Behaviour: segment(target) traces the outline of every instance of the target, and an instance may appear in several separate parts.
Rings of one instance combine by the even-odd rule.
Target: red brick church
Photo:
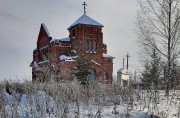
[[[76,66],[76,60],[77,56],[81,53],[78,48],[83,49],[85,50],[82,53],[90,55],[92,64],[91,69],[91,73],[94,78],[97,79],[102,82],[106,82],[110,83],[112,82],[113,64],[113,57],[107,54],[107,47],[105,43],[103,41],[103,33],[102,31],[103,25],[86,15],[85,6],[84,7],[84,14],[71,25],[69,26],[67,30],[69,31],[69,36],[66,38],[56,39],[58,38],[52,38],[46,26],[42,23],[40,28],[39,35],[37,41],[37,47],[33,52],[33,60],[30,66],[32,67],[32,80],[35,81],[46,81],[44,76],[46,76],[50,77],[48,79],[53,78],[48,76],[51,74],[52,75],[56,75],[56,73],[61,72],[61,74],[65,76],[69,76],[69,73],[65,72],[69,69],[75,68]],[[85,43],[87,47],[85,48],[84,49],[83,44]],[[54,69],[54,67],[56,71],[50,71]],[[43,68],[44,66],[44,69],[40,69]],[[41,72],[44,71],[45,73]]]

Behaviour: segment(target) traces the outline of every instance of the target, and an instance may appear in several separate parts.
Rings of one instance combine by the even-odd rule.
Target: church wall
[[[61,42],[59,43],[52,43],[51,46],[51,51],[52,53],[56,53],[57,58],[59,58],[60,55],[68,55],[70,52],[71,44],[68,42],[62,42],[64,43]]]
[[[96,26],[82,25],[78,25],[74,27],[73,27],[69,30],[69,34],[70,32],[69,37],[71,38],[75,37],[76,40],[91,39],[95,39],[100,42],[102,42],[102,34],[101,29],[103,28]]]
[[[103,28],[96,26],[80,25],[76,25],[78,26],[74,27],[69,30],[70,34],[69,36],[74,39],[74,42],[80,42],[84,41],[86,42],[90,41],[92,43],[93,41],[96,45],[96,50],[92,53],[94,53],[95,51],[96,55],[102,55],[102,53],[106,53],[107,52],[106,47],[106,46],[103,42],[102,37],[103,39],[102,34],[103,36],[102,29]],[[102,56],[98,57],[100,58]],[[73,35],[74,34],[76,35]]]
[[[103,69],[104,67],[104,72],[107,72],[107,76],[108,80],[110,80],[112,82],[113,77],[112,79],[113,69],[113,64],[112,59],[114,58],[104,58]]]
[[[49,41],[53,38],[49,37],[48,37],[47,33],[43,28],[41,25],[40,32],[38,37],[37,46],[37,50],[33,56],[33,60],[38,61],[36,62],[42,61],[42,59],[40,53],[44,51],[45,50],[41,51],[39,50],[47,46],[48,52],[50,52],[52,56],[51,59],[55,60],[55,63],[57,67],[58,68],[56,72],[57,74],[61,72],[62,73],[64,72],[63,69],[71,69],[76,66],[76,63],[72,62],[63,62],[59,60],[59,56],[62,55],[71,56],[71,50],[73,50],[77,51],[76,54],[72,55],[73,56],[83,52],[78,51],[77,47],[78,48],[82,49],[81,48],[85,49],[84,52],[90,54],[92,59],[92,60],[96,62],[92,65],[92,69],[96,69],[97,79],[103,82],[106,75],[108,79],[107,83],[111,83],[112,82],[112,78],[113,66],[112,58],[105,58],[103,57],[103,53],[107,54],[107,48],[106,44],[103,43],[103,38],[102,27],[98,26],[86,25],[79,24],[69,29],[69,36],[72,40],[69,42],[61,41],[57,43],[53,42],[49,43]],[[83,41],[86,42],[88,47],[84,47],[79,43]],[[32,75],[36,72],[33,70]],[[76,43],[78,43],[77,46],[76,45],[75,47]]]

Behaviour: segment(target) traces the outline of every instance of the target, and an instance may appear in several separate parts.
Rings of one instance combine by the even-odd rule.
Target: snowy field
[[[26,82],[22,84],[13,83],[11,84],[3,83],[0,87],[1,91],[0,98],[0,117],[3,118],[58,118],[149,118],[152,116],[156,116],[166,118],[178,118],[180,115],[180,91],[170,91],[170,95],[168,97],[164,95],[164,91],[142,90],[136,90],[128,88],[124,89],[115,89],[110,85],[106,85],[102,84],[94,83],[87,88],[81,85],[77,82],[60,83],[60,84],[55,83],[51,84],[46,84],[38,83],[34,84]]]

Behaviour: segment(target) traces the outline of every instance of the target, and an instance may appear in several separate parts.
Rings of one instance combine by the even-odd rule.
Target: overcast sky
[[[50,33],[53,38],[61,38],[68,37],[68,33],[67,28],[76,20],[83,14],[83,8],[82,4],[84,0],[0,0],[0,80],[9,79],[26,79],[31,80],[31,69],[29,66],[32,60],[32,52],[35,47],[36,49],[36,44],[40,26],[41,23],[45,23]],[[115,57],[114,62],[114,75],[118,69],[122,67],[122,60],[125,56],[128,51],[130,55],[130,69],[133,70],[138,67],[138,57],[137,53],[138,51],[137,40],[136,35],[134,30],[135,26],[136,15],[138,7],[136,0],[85,0],[88,4],[86,11],[87,11],[87,15],[104,25],[103,31],[104,43],[107,43],[108,54]]]

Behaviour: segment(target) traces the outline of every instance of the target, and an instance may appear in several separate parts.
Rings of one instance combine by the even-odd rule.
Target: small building
[[[129,80],[130,80],[129,76],[129,72],[126,68],[122,68],[117,71],[117,76],[116,85],[119,87],[125,87],[129,86]]]
[[[130,74],[128,68],[129,64],[128,66],[129,61],[129,57],[130,57],[128,53],[127,53],[126,57],[127,55],[127,64],[125,69],[124,62],[124,57],[123,60],[123,68],[119,69],[117,72],[117,77],[115,81],[116,82],[114,82],[117,87],[128,87],[129,86],[130,78]]]

